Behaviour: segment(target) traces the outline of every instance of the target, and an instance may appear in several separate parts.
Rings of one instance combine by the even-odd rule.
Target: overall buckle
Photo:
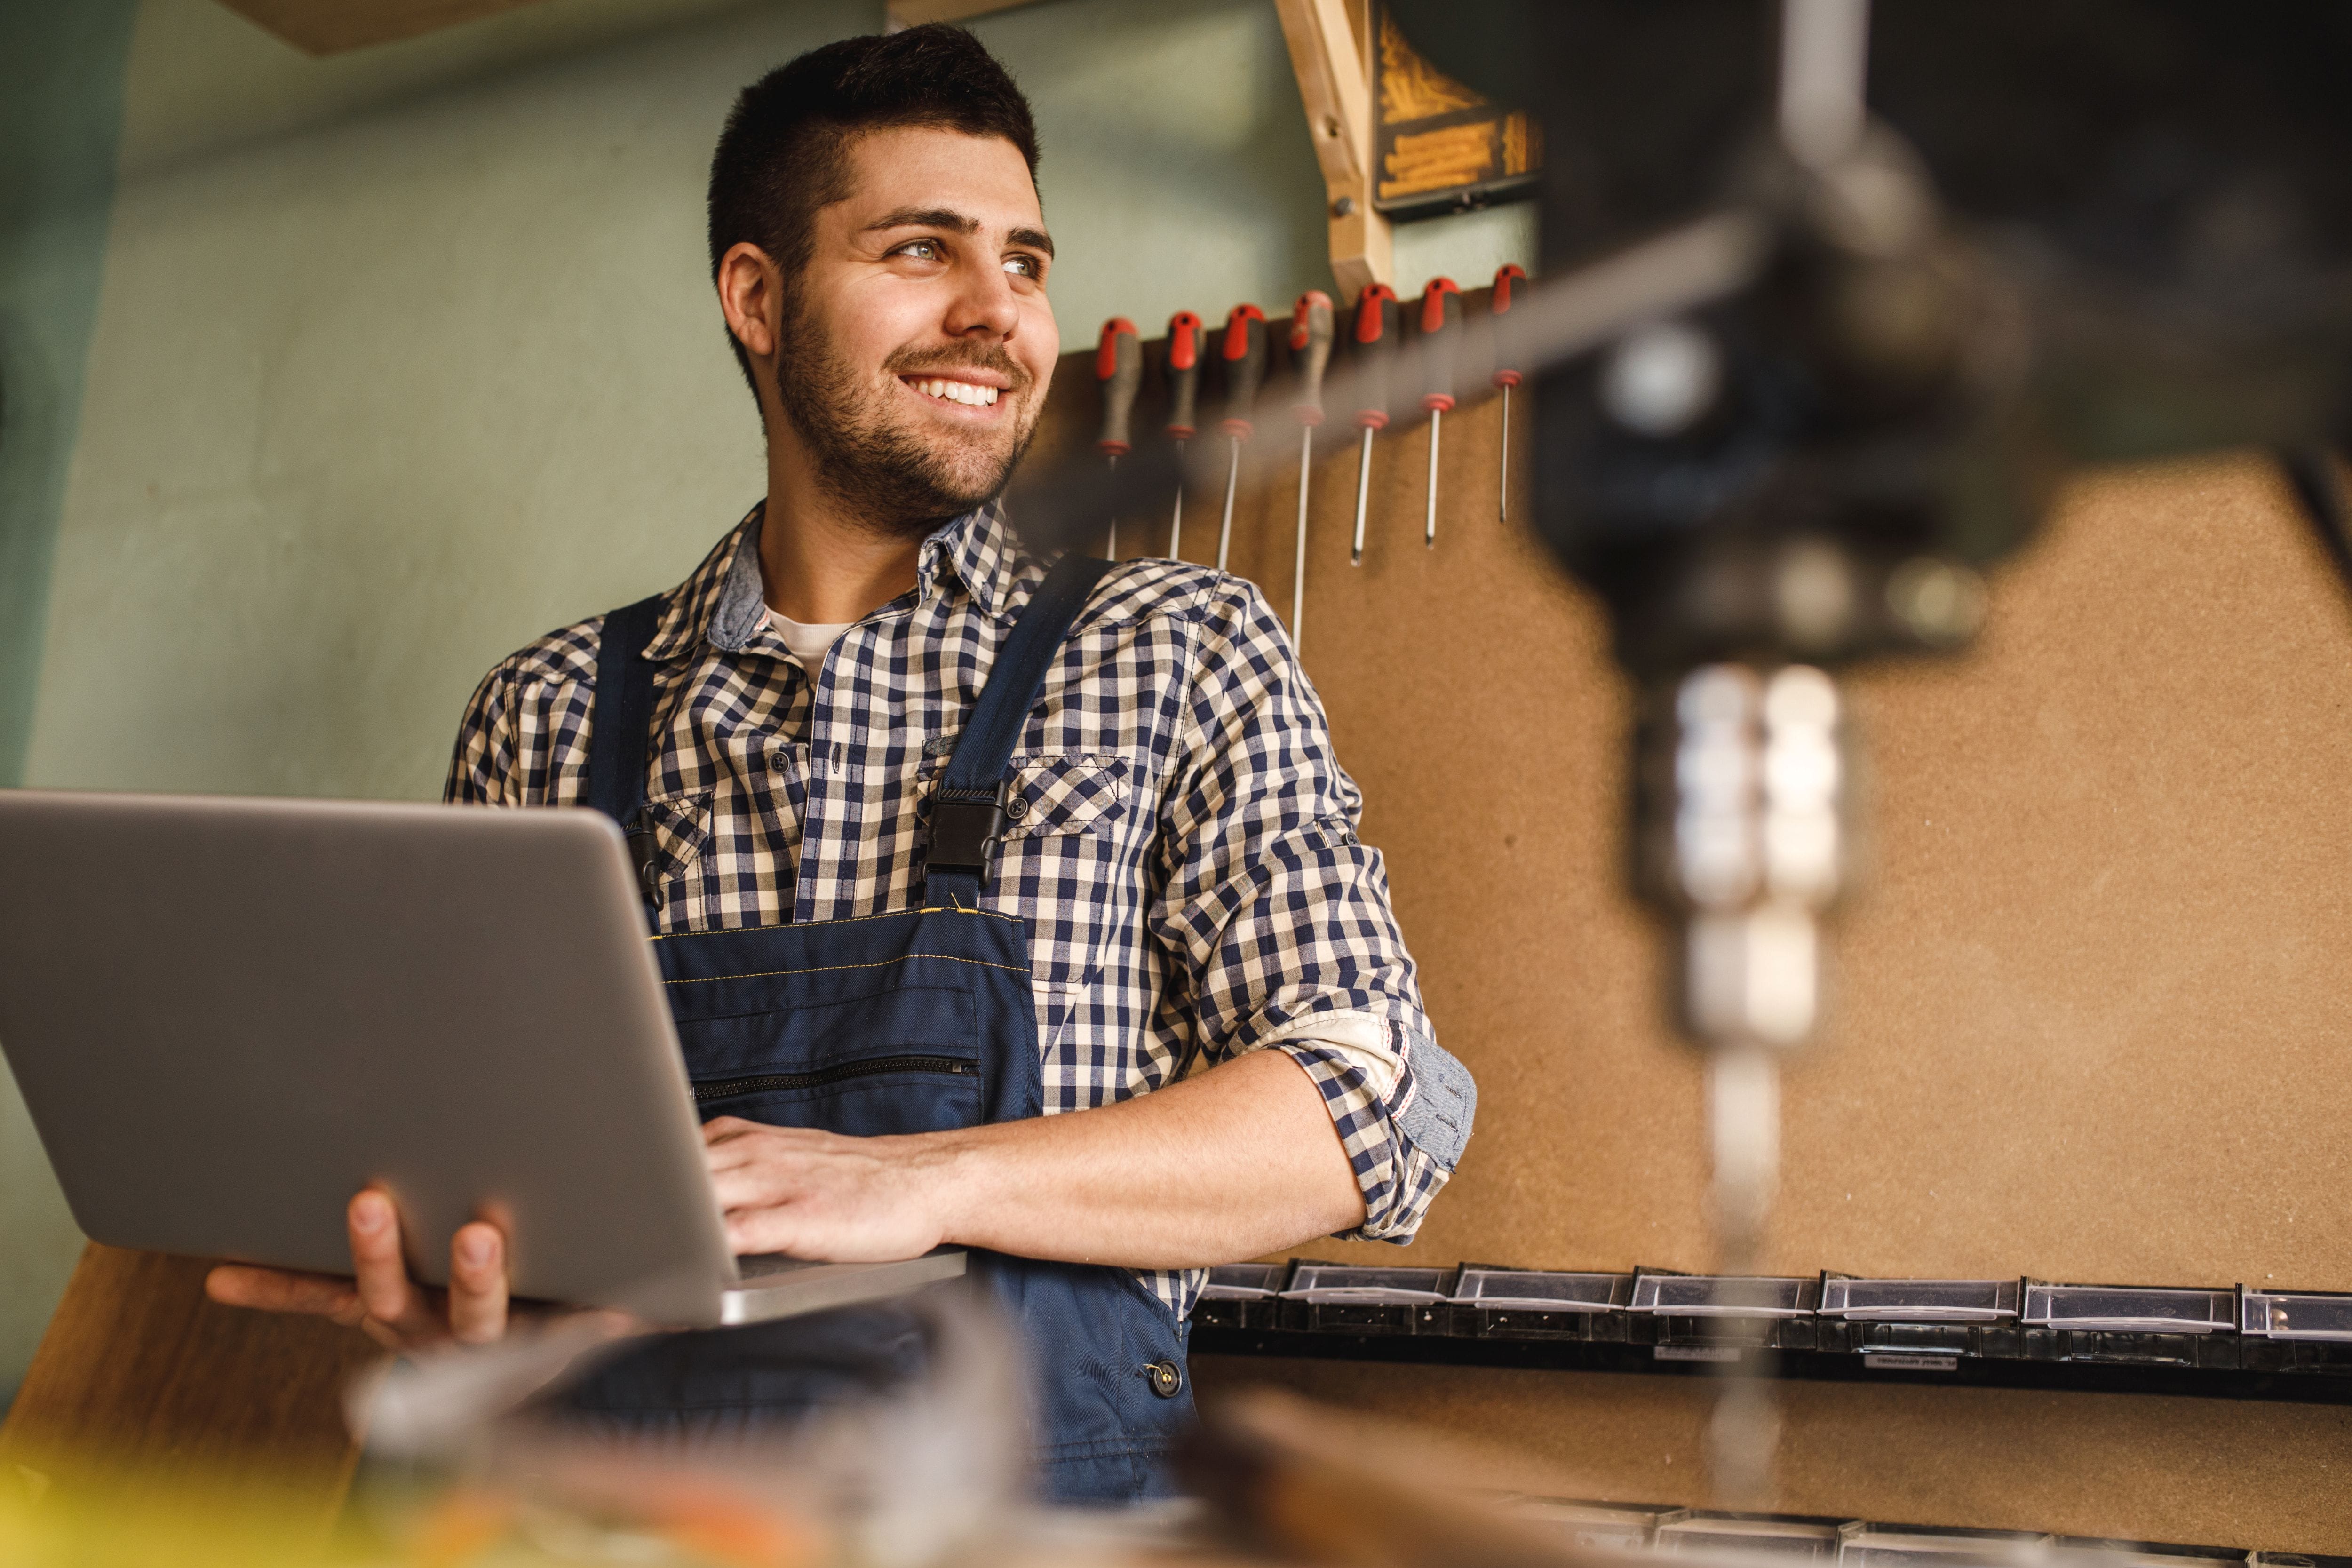
[[[1001,842],[1006,820],[1007,782],[1000,781],[993,793],[984,796],[970,791],[951,791],[943,785],[934,792],[930,811],[927,869],[971,872],[985,886],[997,845]]]

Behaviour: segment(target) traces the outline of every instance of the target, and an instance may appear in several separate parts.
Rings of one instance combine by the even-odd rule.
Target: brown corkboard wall
[[[1771,1263],[1778,1270],[2352,1289],[2352,605],[2266,462],[2242,458],[2079,476],[2032,549],[1997,572],[1989,629],[1964,659],[1871,668],[1846,682],[1869,767],[1866,884],[1836,932],[1833,1006],[1824,1037],[1790,1065]],[[1422,548],[1425,426],[1379,438],[1366,563],[1348,566],[1354,455],[1336,454],[1315,475],[1303,658],[1366,801],[1364,838],[1381,847],[1439,1036],[1479,1079],[1478,1133],[1412,1249],[1326,1242],[1302,1251],[1368,1261],[1703,1268],[1709,1264],[1697,1062],[1664,1025],[1659,932],[1621,891],[1628,698],[1597,609],[1495,505],[1499,405],[1488,397],[1445,419],[1438,545]],[[1784,1473],[1785,1507],[1927,1521],[2110,1530],[2299,1550],[2352,1550],[2352,1504],[2316,1515],[2291,1500],[2342,1492],[2343,1413],[2114,1396],[1792,1388],[1790,1422],[1804,1481]],[[1608,1435],[1696,1396],[1661,1380],[1323,1365],[1283,1373],[1313,1391],[1598,1460],[1606,1495],[1700,1502],[1690,1460],[1643,1462]],[[1286,474],[1239,507],[1232,565],[1287,613],[1296,489]],[[1039,451],[1091,444],[1098,420],[1090,352],[1065,357]],[[1996,1511],[1950,1471],[1997,1453],[2011,1506]],[[1185,556],[1212,559],[1218,495],[1188,503]],[[1205,1385],[1277,1372],[1276,1363],[1202,1366]],[[2112,1446],[2149,1464],[2121,1495]],[[1122,530],[1125,554],[1164,551],[1164,517],[1143,541]],[[1296,449],[1296,426],[1272,413],[1259,437]],[[1856,1464],[1806,1432],[1833,1421]],[[2211,1437],[2209,1459],[2189,1467],[2183,1434]]]

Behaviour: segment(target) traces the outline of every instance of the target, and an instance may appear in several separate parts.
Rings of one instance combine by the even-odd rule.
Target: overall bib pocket
[[[905,985],[827,1003],[677,1019],[698,1113],[705,1120],[731,1115],[775,1126],[814,1128],[858,1136],[908,1134],[967,1127],[982,1121],[986,1086],[976,1005],[971,992],[958,987]]]

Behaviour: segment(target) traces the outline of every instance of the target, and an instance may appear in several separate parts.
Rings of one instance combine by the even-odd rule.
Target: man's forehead
[[[991,231],[1042,226],[1041,206],[1023,153],[1010,141],[934,127],[901,127],[866,132],[847,147],[851,190],[842,205],[853,230],[861,230],[894,214],[956,214]]]

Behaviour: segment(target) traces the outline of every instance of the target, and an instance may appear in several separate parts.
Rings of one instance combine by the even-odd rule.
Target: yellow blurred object
[[[315,1506],[298,1492],[280,1499],[261,1487],[243,1484],[207,1494],[199,1488],[157,1487],[128,1473],[91,1472],[69,1466],[12,1464],[0,1479],[0,1564],[27,1568],[307,1568],[330,1562],[329,1541]]]

